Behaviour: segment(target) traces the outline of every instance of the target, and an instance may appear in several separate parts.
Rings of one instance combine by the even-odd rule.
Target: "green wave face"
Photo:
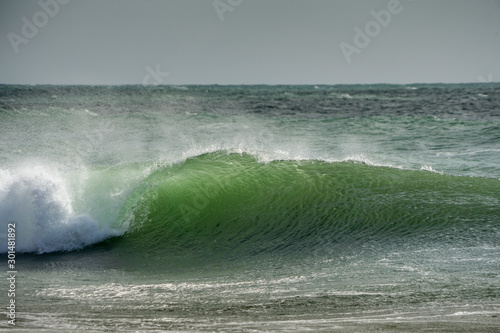
[[[120,241],[120,245],[134,252],[153,255],[179,255],[198,254],[212,256],[238,256],[262,253],[315,253],[319,251],[331,252],[344,248],[376,243],[385,244],[406,242],[410,240],[464,242],[487,242],[498,238],[498,223],[500,216],[500,182],[495,179],[448,176],[424,171],[410,171],[351,162],[285,161],[261,163],[253,156],[218,152],[191,158],[179,165],[159,169],[148,177],[143,186],[132,194],[122,210],[121,221],[128,224],[128,231]]]

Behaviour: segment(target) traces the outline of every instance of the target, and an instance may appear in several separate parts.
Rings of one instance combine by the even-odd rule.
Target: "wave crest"
[[[263,163],[252,155],[220,152],[190,158],[178,165],[161,168],[151,174],[133,194],[122,210],[122,218],[129,229],[123,240],[126,247],[135,246],[138,253],[164,251],[171,254],[177,251],[182,254],[190,252],[227,254],[234,253],[256,254],[261,252],[330,250],[342,246],[353,247],[372,241],[379,243],[405,242],[409,239],[451,241],[458,239],[474,242],[499,232],[496,225],[500,212],[497,207],[500,202],[497,179],[448,176],[431,172],[404,170],[386,167],[378,167],[356,162],[327,162],[314,160],[296,161],[283,160]]]

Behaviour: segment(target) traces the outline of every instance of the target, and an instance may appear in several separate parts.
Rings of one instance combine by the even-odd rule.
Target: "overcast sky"
[[[399,0],[359,0],[105,0],[0,0],[0,83],[15,84],[304,84],[461,82],[500,81],[500,0]]]

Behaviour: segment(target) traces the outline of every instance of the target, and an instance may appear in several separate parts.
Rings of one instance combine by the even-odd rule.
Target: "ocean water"
[[[500,326],[500,83],[459,85],[251,86],[0,86],[0,250],[3,254],[1,291],[2,331],[13,329],[8,323],[7,224],[16,223],[16,331],[85,331],[278,332],[300,331],[329,332],[421,332],[499,332]]]

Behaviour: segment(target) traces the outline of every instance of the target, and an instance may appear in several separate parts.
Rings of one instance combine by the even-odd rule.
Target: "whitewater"
[[[278,331],[297,330],[329,331],[388,330],[397,332],[425,330],[493,332],[498,329],[500,269],[500,84],[467,84],[461,85],[239,86],[0,86],[0,250],[7,258],[6,225],[16,222],[17,259],[22,282],[18,326],[25,329],[72,330]]]

